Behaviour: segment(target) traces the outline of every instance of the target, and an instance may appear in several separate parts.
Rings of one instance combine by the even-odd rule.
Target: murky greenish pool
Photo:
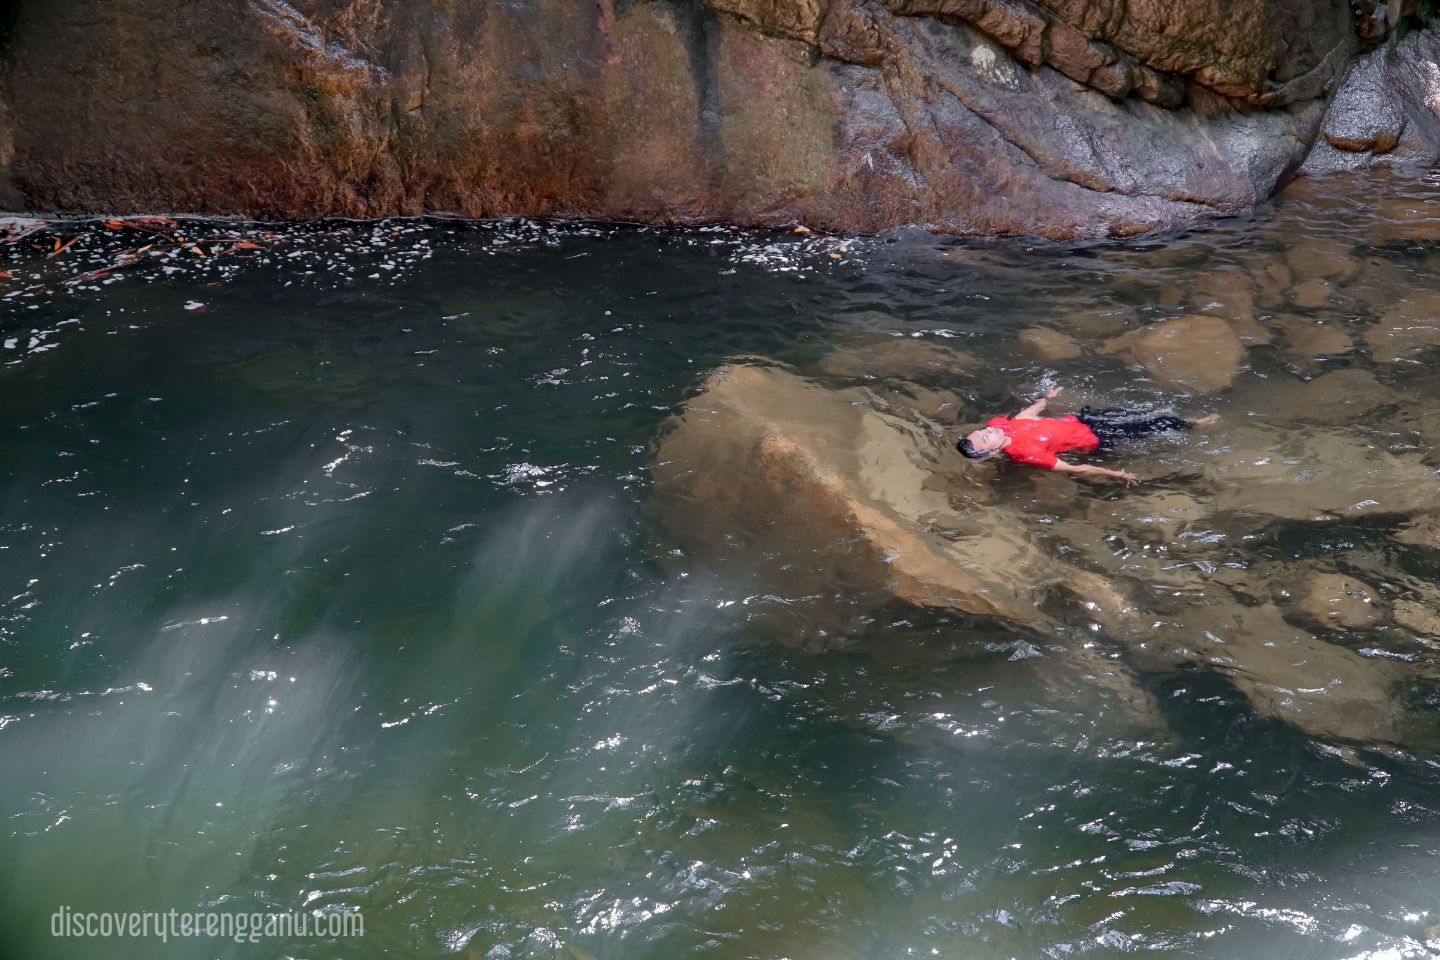
[[[4,484],[0,494],[0,931],[5,956],[632,958],[1105,957],[1131,952],[1200,957],[1425,957],[1440,949],[1437,539],[1440,385],[1430,370],[1440,304],[1434,179],[1306,183],[1256,215],[1180,236],[1081,246],[959,242],[911,234],[869,239],[431,221],[293,226],[181,223],[200,253],[167,239],[110,275],[62,284],[144,245],[133,233],[70,223],[11,244],[0,324]],[[877,599],[826,565],[849,546],[778,515],[727,531],[725,513],[652,490],[657,450],[710,372],[736,360],[822,398],[878,412],[933,439],[936,476],[969,488],[969,533],[1126,591],[1146,626],[1124,643],[1024,567],[996,569],[979,553],[975,576],[1038,583],[1032,622]],[[1066,398],[1220,411],[1219,428],[1117,457],[1148,480],[1132,490],[962,462],[948,447],[958,426],[1010,408],[1046,374],[1069,386]],[[363,911],[364,938],[138,941],[51,938],[52,913],[74,911]],[[1219,316],[1245,347],[1232,386],[1204,385],[1223,350],[1187,327],[1162,357],[1118,338],[1174,317]],[[1293,630],[1348,659],[1294,670],[1294,706],[1266,653]],[[1337,576],[1352,586],[1313,603],[1306,591]],[[264,248],[225,252],[227,232]],[[54,238],[83,237],[53,259]]]

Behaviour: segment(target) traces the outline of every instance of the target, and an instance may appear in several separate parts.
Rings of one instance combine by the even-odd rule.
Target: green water
[[[952,385],[976,409],[1013,402],[1006,389],[1049,371],[1132,400],[1162,394],[1119,363],[1041,365],[1015,351],[1015,330],[1077,309],[1122,309],[1135,324],[1167,314],[1156,291],[1170,280],[1329,232],[1390,271],[1328,308],[1341,322],[1368,323],[1388,284],[1432,283],[1430,245],[1359,234],[1365,206],[1341,193],[1180,237],[1092,246],[968,245],[911,235],[862,240],[430,223],[295,227],[259,255],[169,260],[76,289],[50,285],[0,302],[0,409],[5,423],[0,525],[0,950],[6,956],[629,958],[1105,957],[1135,951],[1195,957],[1424,957],[1439,944],[1435,744],[1349,756],[1255,712],[1221,677],[1197,669],[1144,677],[1173,734],[1148,741],[1117,735],[1088,693],[1043,687],[1033,665],[1046,639],[982,620],[888,610],[833,648],[797,643],[750,619],[743,587],[667,561],[668,538],[646,499],[652,441],[708,370],[737,355],[803,362],[867,325],[943,338],[989,360],[982,379]],[[251,942],[52,939],[49,918],[63,904],[75,910],[361,911],[365,936]],[[1385,524],[1274,525],[1246,550],[1272,561],[1377,551],[1418,578],[1434,575],[1430,553],[1384,546]],[[1247,381],[1313,375],[1270,347],[1252,350]],[[1437,392],[1419,363],[1376,374],[1420,404]],[[14,249],[11,270],[58,271],[39,251]],[[1314,367],[1373,366],[1362,351]]]

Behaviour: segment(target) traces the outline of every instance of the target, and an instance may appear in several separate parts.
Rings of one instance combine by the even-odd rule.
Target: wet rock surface
[[[1318,136],[1327,92],[1358,47],[1357,23],[1346,0],[1168,3],[1034,0],[692,0],[682,3],[547,0],[458,6],[433,0],[246,0],[242,4],[118,1],[91,7],[21,0],[0,59],[8,137],[0,168],[0,203],[32,211],[160,210],[290,217],[455,213],[476,217],[528,215],[677,223],[808,224],[867,232],[907,223],[963,234],[1129,235],[1255,206],[1299,165]]]
[[[1440,36],[1433,30],[1413,32],[1358,57],[1348,70],[1329,107],[1322,128],[1322,136],[1303,165],[1302,173],[1317,175],[1389,164],[1434,164],[1440,157],[1440,102],[1433,96],[1436,63],[1440,61]]]

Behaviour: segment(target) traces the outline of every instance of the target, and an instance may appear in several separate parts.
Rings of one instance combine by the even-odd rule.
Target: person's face
[[[1005,434],[999,427],[987,427],[969,433],[967,439],[973,449],[987,457],[993,455],[1003,449],[1006,438]]]

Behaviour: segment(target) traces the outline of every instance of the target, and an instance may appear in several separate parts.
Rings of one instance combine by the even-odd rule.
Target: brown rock
[[[1151,325],[1123,335],[1105,344],[1101,353],[1121,356],[1142,366],[1162,386],[1204,393],[1218,392],[1229,386],[1241,370],[1245,351],[1237,335],[1224,320],[1216,317],[1189,315]]]
[[[1433,605],[1409,599],[1395,601],[1392,611],[1394,619],[1397,623],[1416,634],[1430,641],[1440,640],[1440,611]]]
[[[1440,549],[1440,516],[1429,514],[1410,520],[1392,535],[1392,539],[1402,544],[1433,549]]]
[[[825,356],[818,365],[819,371],[829,376],[861,378],[894,378],[906,380],[923,380],[955,376],[975,368],[979,363],[967,354],[927,339],[907,337],[893,337],[886,340],[860,346],[838,348]]]
[[[1299,610],[1319,624],[1355,629],[1371,627],[1383,621],[1386,616],[1379,597],[1374,588],[1357,579],[1334,573],[1319,573],[1311,579],[1307,591],[1298,604]]]
[[[1196,313],[1222,317],[1227,321],[1243,345],[1247,347],[1269,344],[1272,338],[1270,331],[1256,319],[1255,280],[1249,274],[1233,268],[1208,272],[1197,281],[1189,299],[1192,310]]]
[[[1302,280],[1317,279],[1330,279],[1343,282],[1361,271],[1361,262],[1353,252],[1351,245],[1332,238],[1312,237],[1300,240],[1286,250],[1286,263],[1296,278]]]
[[[1330,281],[1318,277],[1304,280],[1292,287],[1289,293],[1291,301],[1295,306],[1307,309],[1313,309],[1322,307],[1329,303],[1331,291]]]
[[[1412,291],[1405,294],[1406,298],[1385,312],[1378,323],[1366,332],[1365,340],[1377,362],[1396,363],[1415,360],[1422,351],[1440,345],[1440,291]]]
[[[1440,509],[1440,485],[1435,484],[1434,471],[1416,454],[1389,454],[1361,436],[1330,427],[1316,426],[1303,430],[1261,423],[1255,418],[1221,421],[1225,443],[1193,461],[1196,469],[1210,482],[1215,510],[1308,521],[1345,517],[1400,515]]]
[[[1181,285],[1174,283],[1163,285],[1156,298],[1157,305],[1169,308],[1179,307],[1186,302],[1186,294]]]
[[[1264,346],[1274,341],[1274,335],[1271,329],[1252,316],[1243,315],[1227,320],[1243,347]]]
[[[1082,338],[1089,339],[1105,339],[1117,336],[1125,331],[1129,325],[1130,311],[1118,308],[1114,309],[1066,313],[1061,319],[1061,326],[1066,330]]]
[[[1401,396],[1380,382],[1367,370],[1348,368],[1330,372],[1302,384],[1289,383],[1284,387],[1272,387],[1264,412],[1285,419],[1305,422],[1341,425],[1353,423],[1375,409],[1401,402]],[[1262,391],[1261,402],[1266,402]]]
[[[1072,359],[1081,356],[1082,351],[1078,343],[1067,334],[1052,328],[1035,326],[1020,331],[1016,338],[1037,359],[1047,362],[1054,362]]]
[[[1292,272],[1286,263],[1271,259],[1251,267],[1251,275],[1256,292],[1257,300],[1268,305],[1274,305],[1283,301],[1294,281]]]
[[[1232,319],[1253,318],[1255,310],[1254,281],[1250,276],[1236,269],[1211,271],[1197,280],[1190,301],[1192,311],[1199,314],[1210,314]]]
[[[1399,669],[1389,662],[1363,658],[1341,646],[1328,643],[1287,624],[1276,606],[1243,607],[1217,603],[1187,612],[1179,620],[1188,634],[1197,638],[1203,662],[1230,678],[1258,712],[1281,719],[1314,736],[1363,743],[1395,743],[1401,739],[1405,712],[1394,697],[1394,687],[1403,678]]]
[[[1382,244],[1398,242],[1413,243],[1430,243],[1440,241],[1440,218],[1435,211],[1436,195],[1423,196],[1393,196],[1379,199],[1374,208],[1374,216],[1368,219],[1366,226],[1373,243]]]
[[[1354,350],[1350,331],[1339,324],[1292,316],[1287,316],[1274,321],[1272,325],[1282,339],[1286,353],[1297,359],[1310,360],[1343,356]]]
[[[1346,284],[1344,292],[1347,312],[1353,310],[1358,313],[1380,315],[1393,306],[1399,293],[1415,287],[1415,278],[1412,271],[1402,264],[1383,257],[1371,256],[1362,260],[1362,272]]]

